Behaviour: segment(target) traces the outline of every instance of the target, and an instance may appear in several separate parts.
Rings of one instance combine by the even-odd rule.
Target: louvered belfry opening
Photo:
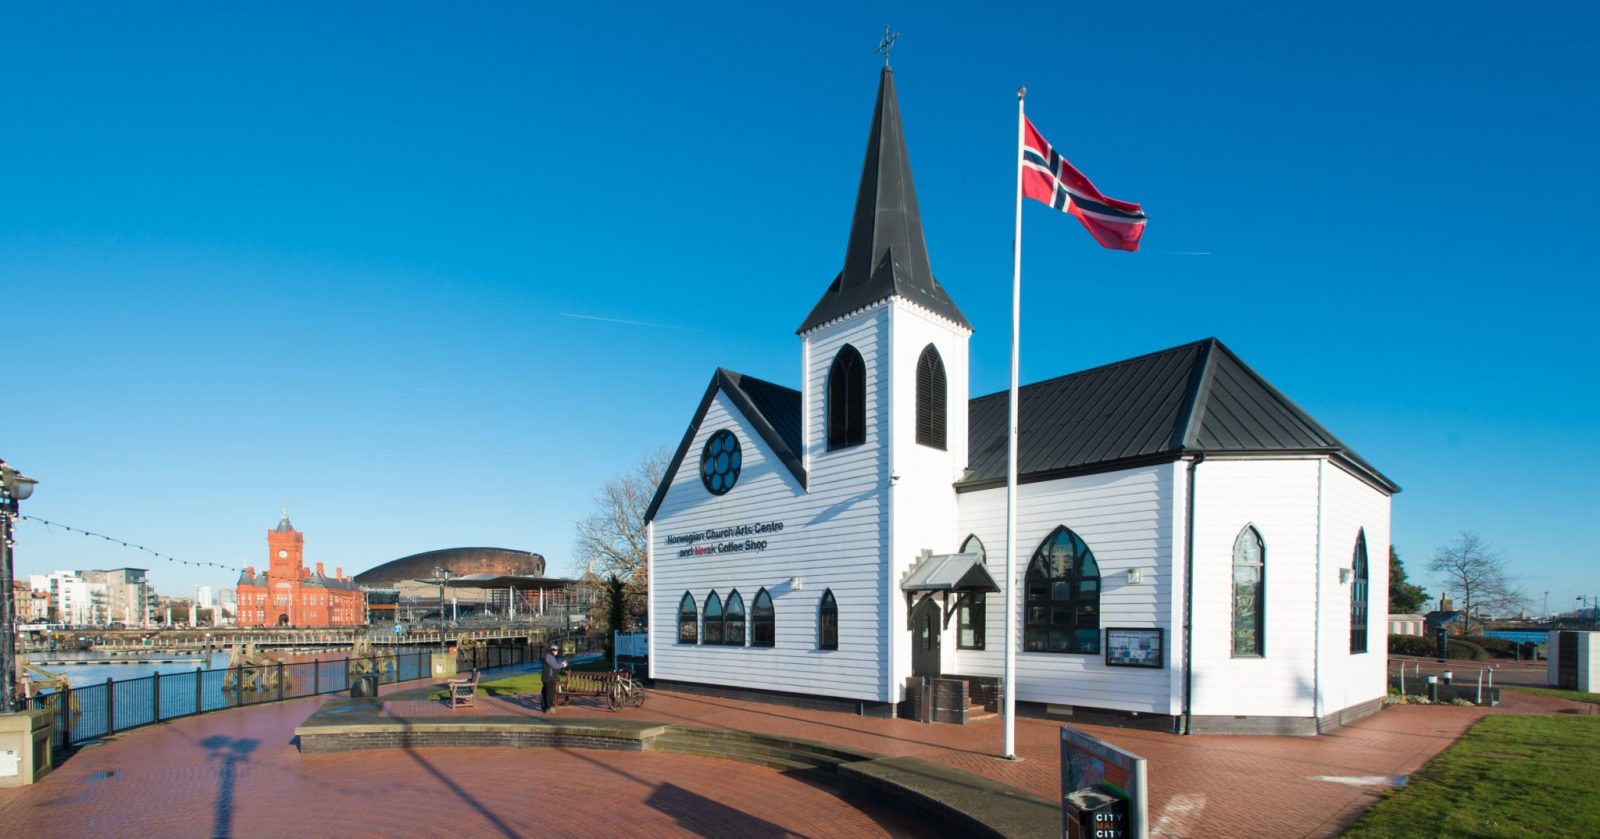
[[[864,363],[858,351],[847,344],[835,358],[830,371],[827,386],[827,450],[831,451],[865,443],[866,418],[865,413],[866,392]]]
[[[947,385],[944,365],[936,348],[931,344],[923,350],[918,361],[916,373],[916,443],[942,450],[947,449]]]

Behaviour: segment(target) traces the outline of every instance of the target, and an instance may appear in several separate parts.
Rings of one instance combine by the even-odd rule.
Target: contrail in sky
[[[679,325],[650,322],[575,313],[560,312],[561,317],[627,325],[660,328],[688,331],[702,331],[694,328]]]

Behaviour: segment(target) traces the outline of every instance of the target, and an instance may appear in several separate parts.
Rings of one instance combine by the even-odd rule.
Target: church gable
[[[767,381],[718,368],[666,470],[645,515],[646,523],[654,520],[686,460],[697,470],[700,453],[691,450],[717,396],[720,392],[773,454],[804,488],[807,483],[807,474],[800,456],[802,449],[802,419],[801,396],[799,392]]]

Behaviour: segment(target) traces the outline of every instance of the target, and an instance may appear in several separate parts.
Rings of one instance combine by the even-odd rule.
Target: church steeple
[[[922,227],[896,98],[892,70],[886,65],[882,73],[847,249],[844,267],[798,330],[801,334],[823,323],[888,298],[899,296],[971,330],[970,324],[932,274]]]

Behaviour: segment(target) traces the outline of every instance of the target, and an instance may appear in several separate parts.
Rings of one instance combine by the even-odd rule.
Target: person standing
[[[559,644],[553,640],[542,660],[542,709],[545,714],[554,715],[560,671],[567,667],[568,663],[559,657]]]

